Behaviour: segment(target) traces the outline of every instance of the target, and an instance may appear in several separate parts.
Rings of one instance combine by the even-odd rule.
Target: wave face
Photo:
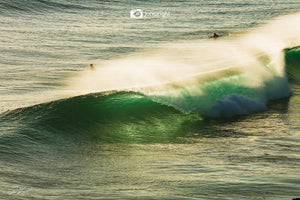
[[[110,142],[118,142],[131,139],[132,141],[147,140],[161,141],[168,140],[169,134],[173,132],[176,134],[176,130],[180,125],[179,121],[186,117],[183,114],[171,107],[157,103],[140,93],[132,92],[112,92],[106,93],[92,94],[61,100],[26,108],[20,109],[7,113],[1,117],[1,121],[14,121],[20,124],[26,125],[29,129],[34,130],[30,137],[35,137],[38,130],[48,131],[62,135],[70,135],[90,138],[90,139]],[[55,134],[51,134],[51,137],[55,137]],[[24,129],[20,132],[27,131]]]

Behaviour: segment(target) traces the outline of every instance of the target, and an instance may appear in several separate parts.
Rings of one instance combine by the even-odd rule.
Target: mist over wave
[[[181,43],[174,43],[166,44],[152,50],[142,52],[123,58],[96,63],[96,71],[87,71],[70,81],[71,88],[79,94],[83,94],[114,90],[136,91],[142,93],[158,102],[168,105],[187,113],[194,112],[214,117],[225,116],[231,116],[265,110],[269,100],[285,97],[290,95],[285,69],[284,49],[300,45],[300,14],[296,13],[281,17],[248,33],[237,36],[230,36],[213,40],[204,40]]]

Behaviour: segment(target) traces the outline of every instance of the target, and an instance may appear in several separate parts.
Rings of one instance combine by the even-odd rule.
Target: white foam
[[[216,104],[213,107],[211,112],[206,114],[211,117],[231,117],[235,115],[246,115],[255,112],[266,110],[266,107],[265,102],[256,101],[246,97],[239,95],[235,94],[231,94],[231,95],[226,96],[221,99],[217,100]]]

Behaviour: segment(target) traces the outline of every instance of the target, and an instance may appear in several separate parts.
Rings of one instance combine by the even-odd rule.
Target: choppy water
[[[300,1],[257,1],[253,2],[237,1],[100,1],[34,0],[10,1],[2,0],[0,4],[0,160],[0,199],[289,199],[300,197],[300,155],[299,77],[300,61]],[[129,18],[132,9],[142,9],[144,14],[142,19]],[[217,39],[208,38],[214,31],[224,36]],[[90,72],[88,67],[92,62],[97,70]]]

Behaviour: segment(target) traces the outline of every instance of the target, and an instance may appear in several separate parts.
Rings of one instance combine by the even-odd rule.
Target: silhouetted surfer
[[[215,39],[219,37],[221,37],[221,35],[218,35],[218,34],[214,32],[212,36],[210,36],[210,38],[214,38]]]
[[[95,71],[95,66],[94,68],[93,64],[90,64],[90,69],[91,71]]]

